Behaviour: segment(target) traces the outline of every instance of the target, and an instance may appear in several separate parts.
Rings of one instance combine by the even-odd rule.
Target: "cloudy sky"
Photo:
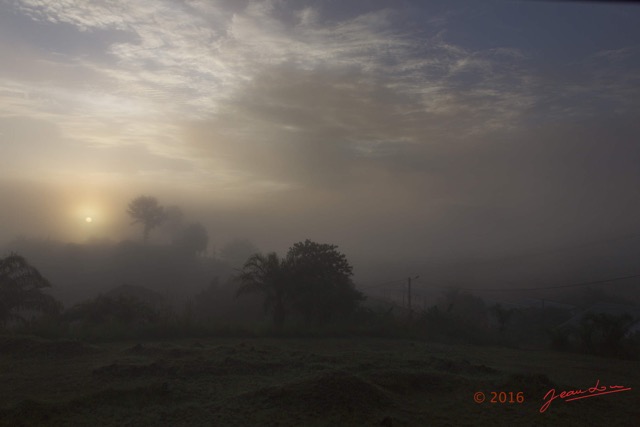
[[[125,213],[127,203],[139,194],[154,195],[165,205],[179,204],[190,218],[207,225],[213,248],[234,237],[249,237],[261,249],[282,251],[303,238],[337,244],[355,261],[405,258],[420,260],[501,257],[640,232],[640,9],[639,5],[526,1],[415,1],[73,0],[0,0],[0,242],[20,234],[80,242],[92,237],[124,238],[134,232]]]

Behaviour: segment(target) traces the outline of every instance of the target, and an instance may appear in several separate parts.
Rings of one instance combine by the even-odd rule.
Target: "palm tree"
[[[11,252],[6,258],[0,258],[0,325],[5,326],[8,321],[26,321],[23,317],[15,311],[32,310],[53,314],[60,311],[60,303],[50,296],[42,293],[42,289],[52,285],[40,274],[38,270],[29,264],[24,257]]]
[[[277,253],[273,252],[266,255],[258,253],[251,256],[245,263],[238,278],[241,284],[236,296],[239,296],[246,293],[259,292],[265,294],[265,311],[272,312],[274,324],[277,328],[281,328],[285,320],[287,311],[286,305],[290,289],[290,272],[286,260],[280,259]]]

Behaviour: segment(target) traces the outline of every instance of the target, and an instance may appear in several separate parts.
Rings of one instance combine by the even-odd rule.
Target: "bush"
[[[159,321],[162,317],[170,314],[169,310],[156,308],[142,302],[137,298],[130,296],[120,296],[113,298],[104,296],[100,296],[95,299],[75,306],[66,311],[63,315],[64,320],[72,321],[76,321],[93,324],[101,324],[111,322],[118,322],[127,325],[134,323],[151,323]]]
[[[548,334],[551,341],[550,345],[553,350],[560,351],[568,351],[570,348],[570,331],[566,329],[558,328],[548,329]]]
[[[433,306],[422,313],[415,324],[414,328],[420,337],[435,341],[446,343],[458,343],[478,345],[505,344],[512,345],[507,341],[495,332],[481,326],[469,319],[442,310],[437,306]]]
[[[583,347],[583,350],[589,353],[608,356],[623,356],[628,355],[629,350],[633,345],[632,340],[627,337],[628,332],[635,322],[632,316],[628,314],[618,315],[619,316],[605,313],[587,313],[581,320],[579,329]]]

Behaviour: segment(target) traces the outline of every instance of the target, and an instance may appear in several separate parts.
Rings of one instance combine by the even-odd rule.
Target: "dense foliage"
[[[70,321],[81,321],[95,324],[107,322],[116,321],[126,324],[131,324],[135,322],[142,323],[147,323],[156,322],[161,317],[159,310],[145,303],[134,297],[128,296],[108,297],[110,296],[99,296],[93,300],[76,305],[65,312],[64,319]]]
[[[307,323],[321,324],[337,318],[343,318],[354,312],[359,302],[364,299],[363,294],[356,290],[351,279],[352,269],[344,254],[340,253],[335,245],[321,244],[307,240],[292,246],[283,260],[275,252],[266,255],[256,254],[248,259],[238,277],[241,283],[238,295],[250,292],[262,292],[265,296],[265,310],[272,312],[274,324],[278,327],[282,326],[287,316],[291,312],[300,317]]]
[[[294,307],[304,318],[306,322],[323,323],[338,318],[344,318],[353,312],[360,301],[364,300],[363,294],[356,290],[352,278],[352,267],[348,262],[346,256],[337,250],[337,246],[328,244],[321,244],[306,240],[307,241],[294,244],[287,253],[287,260],[292,276],[292,302]]]
[[[34,312],[54,314],[60,311],[61,305],[52,297],[42,292],[43,289],[51,286],[35,267],[31,266],[22,256],[12,253],[4,258],[0,258],[0,323],[3,327],[10,321],[25,322],[24,312]]]

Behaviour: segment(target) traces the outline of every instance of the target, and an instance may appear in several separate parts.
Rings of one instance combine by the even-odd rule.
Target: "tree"
[[[132,224],[140,223],[144,225],[143,232],[143,241],[147,242],[150,231],[161,224],[162,224],[165,219],[165,215],[164,208],[158,204],[157,198],[146,196],[139,196],[129,204],[127,212],[134,220]]]
[[[175,245],[183,249],[192,255],[205,252],[208,245],[208,234],[206,229],[201,223],[192,223],[182,229],[181,233],[176,238],[174,241]]]
[[[624,338],[635,322],[634,318],[628,314],[615,315],[606,313],[587,313],[582,318],[580,324],[580,335],[585,349],[589,352],[603,354],[611,354],[615,355],[619,353]]]
[[[115,297],[100,295],[95,299],[75,305],[65,312],[63,316],[66,321],[81,321],[94,324],[105,323],[111,321],[121,322],[125,324],[129,325],[135,322],[140,323],[154,323],[160,319],[160,309],[156,308],[134,296],[130,295],[119,295]]]
[[[505,330],[507,324],[510,320],[515,311],[514,309],[509,309],[503,308],[501,304],[498,303],[491,308],[491,310],[496,317],[499,324],[499,330],[502,334]]]
[[[247,260],[239,276],[241,286],[237,295],[249,292],[261,292],[265,294],[265,309],[271,312],[276,326],[281,327],[289,311],[294,309],[309,323],[314,322],[318,324],[340,317],[345,317],[353,312],[364,296],[361,292],[357,291],[351,279],[352,269],[344,254],[340,253],[335,245],[320,244],[307,240],[292,246],[283,260],[275,252],[267,255],[255,254]]]
[[[57,314],[61,308],[61,304],[52,297],[43,293],[43,289],[51,286],[49,282],[44,278],[36,268],[32,266],[22,256],[12,253],[4,258],[0,258],[0,325],[5,326],[7,322],[12,320],[25,321],[19,311],[24,310],[32,310],[47,314]]]
[[[274,323],[277,328],[281,328],[285,320],[287,313],[286,305],[289,297],[291,278],[291,273],[287,260],[283,260],[274,252],[265,255],[258,253],[251,256],[245,263],[241,271],[239,278],[241,285],[237,292],[236,297],[246,293],[259,292],[265,294],[265,311],[272,313]]]
[[[338,251],[337,246],[328,244],[321,244],[307,240],[292,245],[287,254],[286,265],[290,270],[292,285],[291,294],[294,305],[307,322],[323,323],[337,317],[343,317],[352,313],[360,301],[364,300],[364,295],[356,290],[352,279],[352,267],[347,260],[346,256]]]

